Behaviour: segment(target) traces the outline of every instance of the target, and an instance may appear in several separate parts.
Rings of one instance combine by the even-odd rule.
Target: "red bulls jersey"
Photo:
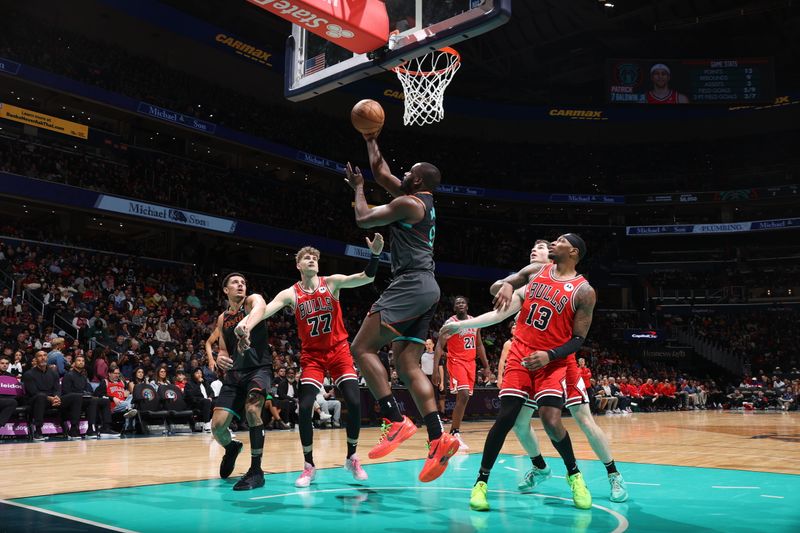
[[[324,277],[319,277],[318,287],[312,292],[305,291],[299,282],[294,285],[294,289],[296,297],[295,318],[303,352],[316,351],[328,351],[341,342],[347,340],[348,334],[343,323],[342,314],[340,303],[334,296],[328,287]]]
[[[545,266],[526,286],[522,308],[517,319],[514,338],[534,350],[549,350],[564,344],[573,337],[573,322],[575,313],[574,296],[581,285],[588,281],[581,275],[563,281],[555,279],[555,264]]]
[[[670,90],[667,96],[663,98],[660,98],[654,95],[652,91],[648,91],[646,94],[647,104],[678,104],[678,92],[674,90]]]
[[[447,341],[448,358],[460,360],[468,362],[475,362],[477,351],[477,329],[473,328],[463,330],[456,334],[450,337]],[[458,322],[459,320],[454,314],[444,323]],[[468,315],[467,319],[473,318]]]
[[[113,382],[109,380],[106,380],[106,392],[109,397],[115,398],[120,402],[125,400],[125,383],[121,380],[117,382]],[[114,406],[111,402],[110,407],[112,411]]]

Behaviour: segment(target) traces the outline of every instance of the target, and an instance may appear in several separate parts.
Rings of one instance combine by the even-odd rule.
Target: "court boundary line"
[[[56,517],[93,526],[100,528],[123,533],[136,533],[136,531],[122,528],[74,516],[42,508],[7,500],[3,499],[0,499],[0,504],[4,504]]]

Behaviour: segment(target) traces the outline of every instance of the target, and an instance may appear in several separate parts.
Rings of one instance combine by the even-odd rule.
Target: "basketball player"
[[[466,329],[452,336],[444,344],[441,337],[437,343],[434,361],[434,367],[438,367],[442,355],[446,347],[447,355],[447,368],[450,384],[449,389],[451,394],[456,394],[456,403],[453,410],[450,434],[455,436],[459,442],[459,451],[467,452],[469,448],[460,435],[460,426],[469,398],[473,395],[476,373],[476,352],[483,366],[484,377],[487,377],[490,371],[480,333],[477,329]],[[466,320],[473,317],[468,315],[468,299],[463,296],[457,296],[454,301],[453,309],[455,314],[446,320],[446,324],[455,321]],[[433,377],[434,388],[439,386],[439,376],[437,372]]]
[[[357,481],[364,481],[368,477],[356,455],[356,451],[360,429],[360,396],[357,378],[348,341],[348,335],[343,322],[341,305],[339,300],[340,290],[362,286],[372,282],[378,269],[380,255],[384,244],[382,234],[376,233],[373,240],[365,239],[373,256],[363,272],[350,275],[335,274],[327,277],[319,276],[320,251],[310,246],[302,247],[296,254],[296,267],[300,273],[301,281],[280,292],[267,305],[259,323],[287,306],[294,310],[297,329],[301,342],[300,366],[302,370],[299,394],[299,429],[304,458],[304,470],[295,482],[296,487],[308,487],[315,478],[316,470],[313,458],[313,410],[318,392],[323,389],[325,374],[329,372],[333,381],[342,394],[348,409],[347,430],[347,451],[345,467]],[[246,341],[247,332],[242,330],[242,338]]]
[[[571,489],[576,507],[586,509],[591,508],[591,496],[576,463],[570,437],[561,420],[563,397],[562,381],[566,379],[566,358],[580,348],[590,327],[596,298],[595,292],[584,278],[575,271],[575,266],[585,254],[585,243],[578,235],[570,233],[561,236],[550,244],[549,257],[554,263],[543,266],[535,273],[527,286],[514,292],[510,303],[504,311],[494,310],[473,319],[451,323],[442,327],[440,335],[449,336],[463,329],[485,327],[499,322],[519,311],[512,344],[507,360],[500,397],[500,412],[487,437],[478,478],[471,494],[470,506],[473,510],[488,511],[487,486],[489,475],[507,434],[513,427],[524,404],[532,399],[537,403],[544,428],[567,467],[567,481]]]
[[[671,71],[667,65],[659,63],[652,66],[650,70],[650,74],[652,85],[652,89],[647,92],[646,99],[648,104],[682,104],[689,103],[688,97],[669,87],[671,76]]]
[[[264,440],[264,428],[261,414],[266,395],[272,386],[272,350],[268,343],[268,334],[266,324],[258,321],[267,305],[260,294],[246,295],[246,281],[243,275],[234,272],[227,275],[223,281],[223,291],[227,298],[228,307],[218,318],[216,328],[220,331],[217,364],[225,373],[212,418],[212,432],[215,440],[226,449],[220,467],[220,478],[227,479],[233,471],[237,457],[243,447],[243,443],[232,439],[228,428],[234,416],[240,419],[245,411],[250,434],[251,465],[246,474],[234,485],[233,490],[249,490],[264,486],[264,474],[261,468]],[[247,345],[240,343],[235,332],[236,328],[246,328],[249,333]]]
[[[605,433],[597,424],[590,410],[589,398],[586,387],[587,382],[583,377],[583,371],[578,366],[573,354],[567,357],[566,378],[564,392],[566,399],[566,406],[589,442],[595,454],[603,463],[606,468],[611,489],[610,501],[619,503],[626,501],[628,496],[623,477],[618,471],[610,449],[609,441]],[[536,457],[533,452],[538,455],[539,448],[535,433],[529,428],[534,406],[526,404],[522,409],[514,428],[515,433],[526,451],[530,454],[533,464],[532,469],[528,471],[517,487],[522,491],[530,491],[538,484],[550,478],[551,472],[540,455]],[[512,291],[525,285],[537,271],[550,262],[546,248],[546,240],[537,240],[531,254],[531,263],[516,273],[494,283],[489,291],[495,296],[496,307],[501,308],[505,307],[511,298]]]
[[[446,468],[450,457],[458,451],[458,439],[444,432],[434,397],[433,385],[420,368],[421,356],[441,291],[434,277],[433,248],[436,230],[433,194],[441,180],[440,172],[433,164],[423,162],[414,164],[401,181],[392,174],[379,149],[376,134],[365,134],[371,168],[377,182],[395,198],[387,204],[374,207],[368,206],[364,193],[364,179],[359,169],[347,164],[346,180],[355,192],[354,208],[357,225],[363,229],[389,225],[391,234],[391,256],[394,279],[371,308],[353,342],[353,353],[373,395],[378,400],[384,421],[379,442],[368,454],[372,459],[386,456],[416,432],[416,426],[409,418],[401,414],[397,403],[392,394],[387,374],[376,352],[391,340],[397,372],[411,394],[427,428],[429,448],[426,461],[419,476],[420,481],[429,482],[439,477]]]

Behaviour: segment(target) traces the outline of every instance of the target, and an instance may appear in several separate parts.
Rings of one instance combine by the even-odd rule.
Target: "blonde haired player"
[[[358,481],[364,481],[368,477],[361,464],[356,452],[360,430],[360,396],[357,377],[343,320],[339,296],[342,289],[355,288],[371,283],[376,275],[384,242],[381,234],[375,233],[373,240],[367,238],[366,242],[371,252],[371,258],[364,271],[350,275],[337,274],[326,276],[319,276],[320,251],[310,246],[303,247],[296,253],[296,267],[302,279],[292,286],[279,292],[266,306],[257,323],[261,322],[287,306],[294,311],[298,334],[301,341],[300,365],[302,370],[299,394],[299,431],[304,457],[304,470],[295,482],[296,487],[308,487],[315,479],[317,472],[313,458],[313,409],[318,392],[324,391],[323,382],[327,371],[343,396],[348,412],[346,429],[347,437],[347,453],[344,467]],[[241,335],[245,339],[248,331],[242,330]]]

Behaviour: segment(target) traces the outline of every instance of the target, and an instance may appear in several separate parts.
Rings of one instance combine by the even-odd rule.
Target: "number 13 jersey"
[[[316,289],[310,292],[303,289],[300,282],[294,285],[296,299],[295,316],[298,333],[301,341],[302,352],[320,351],[329,351],[343,341],[347,341],[348,335],[343,322],[341,306],[339,300],[335,298],[328,286],[324,277],[319,277],[319,283]]]
[[[522,307],[517,319],[514,338],[533,350],[549,350],[564,344],[572,338],[575,307],[574,297],[580,286],[588,281],[581,275],[567,280],[555,280],[555,264],[548,264],[529,282],[525,289]]]

